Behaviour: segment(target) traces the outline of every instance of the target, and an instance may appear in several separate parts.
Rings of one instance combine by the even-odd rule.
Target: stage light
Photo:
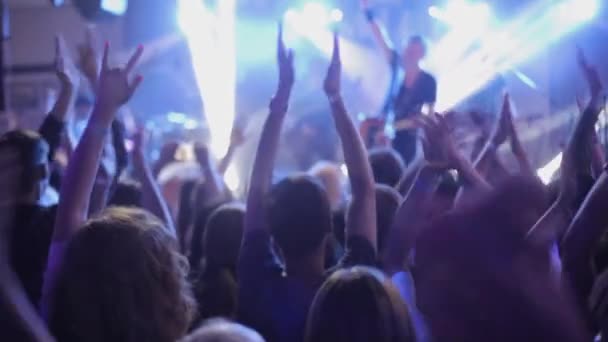
[[[453,56],[455,48],[445,48],[435,55],[436,51],[432,51],[431,57],[437,59],[440,67],[434,70],[438,77],[439,88],[448,90],[440,93],[436,108],[441,111],[450,109],[479,90],[499,73],[512,69],[533,57],[564,36],[580,27],[584,22],[593,17],[594,13],[598,9],[597,0],[564,0],[559,2],[555,1],[541,1],[533,3],[517,17],[511,21],[496,27],[491,27],[480,32],[478,47],[461,55],[452,63],[445,65],[442,56]],[[480,6],[476,11],[480,15],[486,11]]]
[[[297,20],[297,18],[298,14],[296,10],[292,9],[290,9],[286,11],[283,17],[284,21],[287,23],[291,23]]]
[[[101,3],[101,9],[107,12],[118,16],[122,15],[126,12],[127,8],[127,1],[123,0],[102,0]]]
[[[581,23],[587,21],[591,19],[595,16],[598,11],[598,7],[597,0],[569,0],[558,5],[557,12],[558,20],[565,24],[574,24]]]
[[[211,137],[210,148],[213,155],[219,158],[225,154],[230,142],[230,134],[234,119],[235,110],[236,68],[235,25],[235,0],[221,0],[213,13],[199,0],[179,0],[178,5],[178,21],[188,43],[195,77],[203,102],[205,117]]]
[[[441,15],[442,12],[441,11],[437,6],[430,6],[428,10],[428,13],[431,17],[439,19]]]
[[[333,9],[331,12],[330,16],[333,22],[341,22],[343,19],[343,12],[339,9]]]
[[[73,0],[72,2],[75,7],[82,16],[87,19],[92,20],[110,16],[120,16],[124,14],[128,7],[128,0]],[[56,5],[60,5],[64,3],[64,1],[52,1]]]

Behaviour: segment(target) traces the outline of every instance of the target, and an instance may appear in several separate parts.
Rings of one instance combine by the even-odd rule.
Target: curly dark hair
[[[195,306],[186,277],[188,266],[186,259],[177,252],[177,244],[175,238],[156,217],[141,209],[114,207],[108,209],[99,217],[88,221],[69,242],[54,294],[50,322],[51,330],[59,341],[146,341],[173,342],[185,335],[195,311]]]

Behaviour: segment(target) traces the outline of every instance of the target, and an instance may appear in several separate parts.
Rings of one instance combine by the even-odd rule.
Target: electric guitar
[[[370,117],[361,121],[359,128],[360,133],[367,147],[371,147],[379,145],[386,146],[390,141],[384,134],[387,123],[385,119],[380,117]],[[420,127],[420,122],[416,119],[422,115],[420,113],[409,117],[394,121],[392,127],[395,132],[401,131],[414,130]]]

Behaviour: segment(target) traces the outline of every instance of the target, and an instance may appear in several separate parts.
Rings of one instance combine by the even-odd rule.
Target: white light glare
[[[102,0],[100,5],[102,9],[113,14],[118,16],[122,15],[126,12],[127,8],[127,0]]]
[[[543,167],[537,170],[537,175],[545,185],[550,183],[553,178],[554,174],[559,170],[562,160],[562,153],[560,152],[556,157]]]
[[[590,20],[595,16],[598,11],[598,7],[597,0],[570,0],[562,3],[558,6],[557,13],[559,20],[565,24],[572,24],[581,23]]]
[[[333,22],[341,22],[343,19],[343,12],[339,9],[333,9],[330,15]]]

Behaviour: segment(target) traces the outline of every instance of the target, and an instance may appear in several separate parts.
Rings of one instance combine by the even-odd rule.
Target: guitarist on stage
[[[423,38],[419,36],[412,36],[401,54],[393,48],[388,37],[375,19],[374,11],[369,7],[368,0],[361,0],[365,16],[370,25],[375,38],[381,47],[391,67],[392,73],[390,92],[383,114],[389,116],[388,121],[394,121],[395,136],[392,143],[394,149],[400,153],[406,163],[410,163],[415,159],[417,148],[417,129],[409,127],[408,120],[422,112],[424,106],[428,108],[424,114],[433,113],[437,87],[435,78],[420,68],[420,61],[425,57],[426,47]]]

